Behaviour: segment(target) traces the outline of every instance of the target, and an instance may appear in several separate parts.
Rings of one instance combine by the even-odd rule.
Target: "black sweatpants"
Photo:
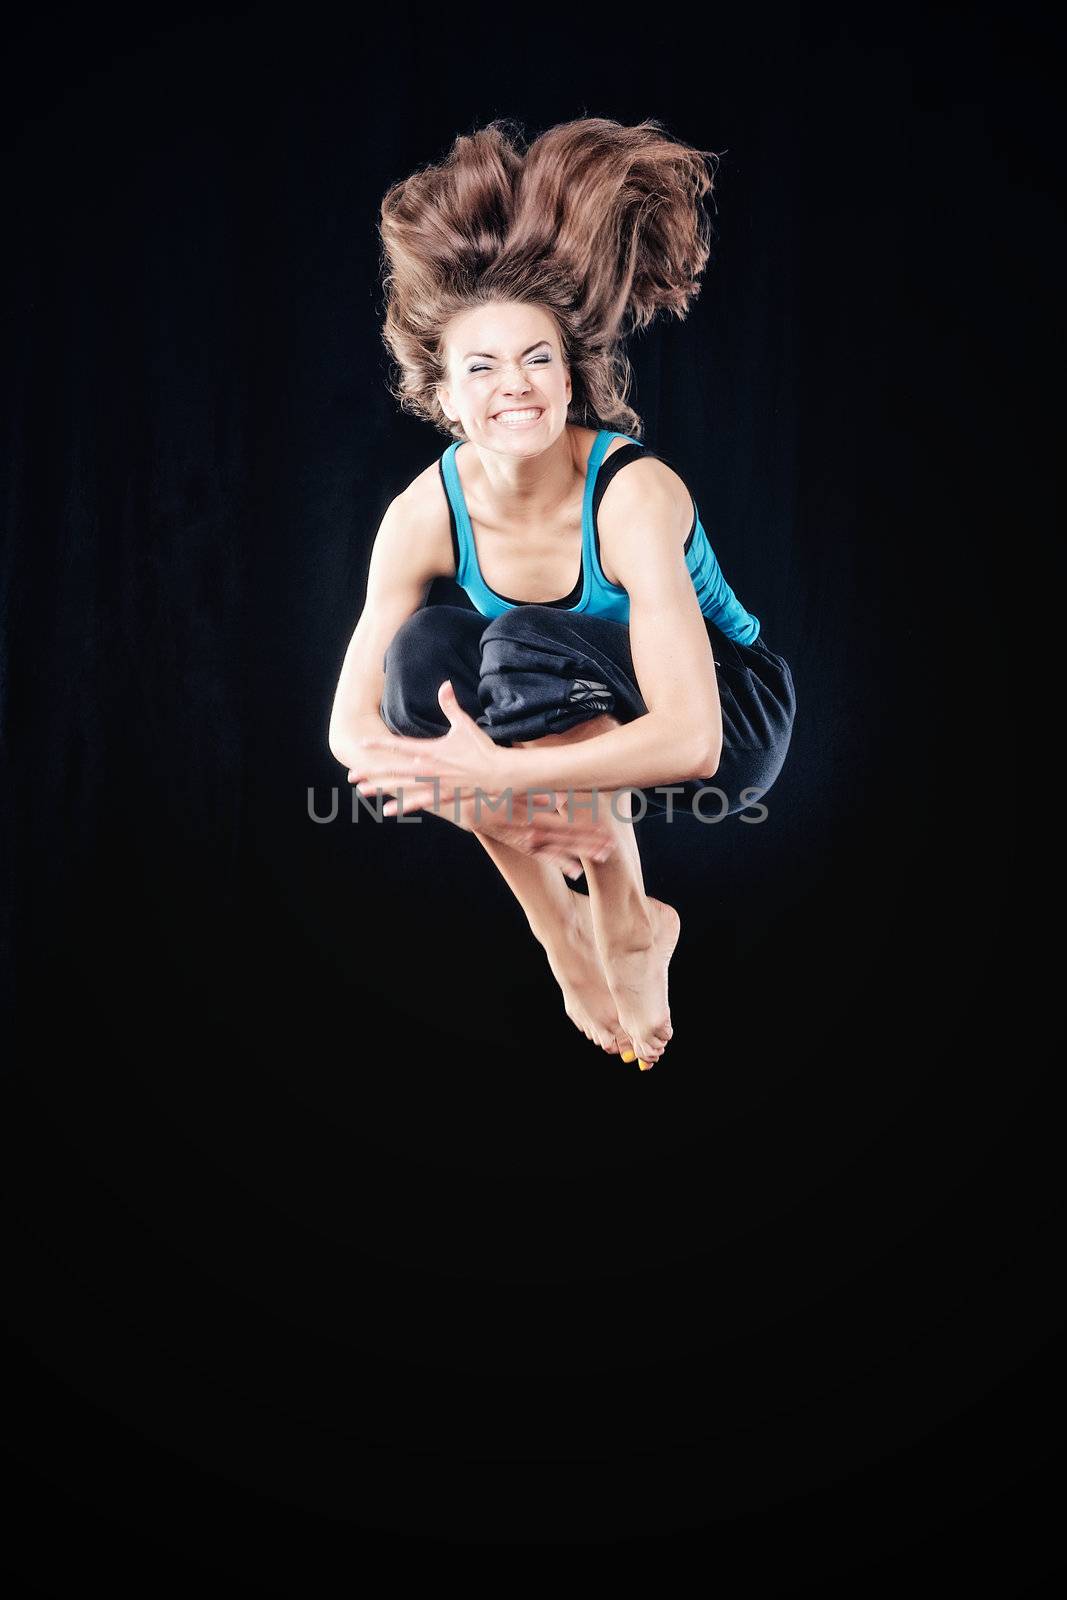
[[[497,744],[508,745],[560,732],[606,712],[624,724],[648,712],[636,682],[627,624],[557,608],[527,603],[489,621],[477,610],[448,605],[425,606],[401,624],[385,655],[381,717],[395,734],[437,738],[450,726],[436,698],[440,683],[450,678],[460,705]],[[631,804],[635,819],[644,814],[636,793],[644,794],[648,812],[692,812],[694,799],[703,792],[700,816],[715,819],[755,805],[781,772],[790,741],[796,705],[791,669],[759,636],[751,646],[737,643],[704,618],[714,657],[723,719],[723,747],[717,772],[703,780],[676,780],[684,792],[667,797],[652,787],[635,789]],[[678,683],[678,696],[684,698],[687,686]]]

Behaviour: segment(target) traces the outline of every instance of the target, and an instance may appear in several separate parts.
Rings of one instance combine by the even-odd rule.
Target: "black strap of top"
[[[593,526],[598,563],[600,558],[600,541],[597,517],[599,506],[607,486],[618,470],[632,461],[644,457],[662,460],[668,465],[672,465],[661,455],[638,443],[628,443],[605,458],[599,470],[595,485],[592,506]],[[693,523],[683,550],[688,553],[696,530],[697,518],[696,508],[694,503]]]
[[[457,578],[459,573],[460,559],[460,554],[458,536],[453,505],[448,490],[443,469],[443,458],[439,457],[438,464],[442,488],[449,511],[450,529]]]

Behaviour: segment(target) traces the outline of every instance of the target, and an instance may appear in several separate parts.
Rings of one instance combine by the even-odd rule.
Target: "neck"
[[[535,456],[521,458],[473,446],[481,468],[481,493],[497,519],[504,524],[546,524],[573,494],[576,476],[582,473],[577,441],[571,426],[567,425],[553,444]]]

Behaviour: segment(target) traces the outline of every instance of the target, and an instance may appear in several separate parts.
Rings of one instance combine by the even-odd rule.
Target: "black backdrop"
[[[683,1555],[702,1554],[712,1580],[741,1559],[748,1586],[903,1584],[919,1565],[946,1578],[971,1560],[1011,1594],[1048,1573],[1057,1422],[1044,1393],[1063,1307],[1050,1261],[1052,1186],[1041,1143],[1042,1060],[996,1003],[1015,954],[1013,781],[1021,775],[1006,733],[1036,622],[995,499],[1007,374],[1017,395],[1060,241],[1047,154],[1051,29],[1039,11],[700,8],[663,17],[397,5],[358,18],[313,7],[36,12],[11,34],[6,106],[4,678],[8,990],[19,1029],[4,1075],[8,1445],[15,1467],[5,1559],[28,1592],[73,1594],[60,1546],[87,1570],[240,1592],[322,1593],[329,1564],[356,1582],[380,1547],[401,1572],[419,1549],[437,1563],[481,1545],[544,1547],[558,1572],[611,1573],[610,1551],[675,1583]],[[518,908],[475,842],[444,822],[352,824],[345,775],[326,747],[330,703],[384,506],[448,441],[397,410],[385,388],[375,221],[384,188],[493,116],[515,116],[529,134],[574,116],[659,117],[676,137],[721,152],[714,253],[688,321],[659,323],[634,342],[635,398],[650,440],[685,473],[729,582],[794,669],[799,707],[792,749],[763,823],[639,828],[649,889],[679,905],[684,933],[670,972],[674,1041],[652,1074],[604,1056],[575,1031]],[[1043,489],[1043,439],[1035,432],[1015,507]]]

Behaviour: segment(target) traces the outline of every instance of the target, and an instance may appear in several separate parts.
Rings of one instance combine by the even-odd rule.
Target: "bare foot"
[[[593,930],[591,910],[587,896],[573,892],[576,920],[569,930],[561,934],[545,947],[551,969],[562,990],[566,1013],[585,1036],[611,1055],[630,1048],[630,1040],[619,1020],[618,1012],[603,969]]]
[[[617,948],[601,953],[603,968],[622,1029],[628,1034],[638,1058],[650,1064],[661,1056],[673,1033],[670,1017],[667,977],[668,966],[680,933],[680,919],[674,907],[648,896],[646,903],[652,923],[651,944],[641,949]]]

